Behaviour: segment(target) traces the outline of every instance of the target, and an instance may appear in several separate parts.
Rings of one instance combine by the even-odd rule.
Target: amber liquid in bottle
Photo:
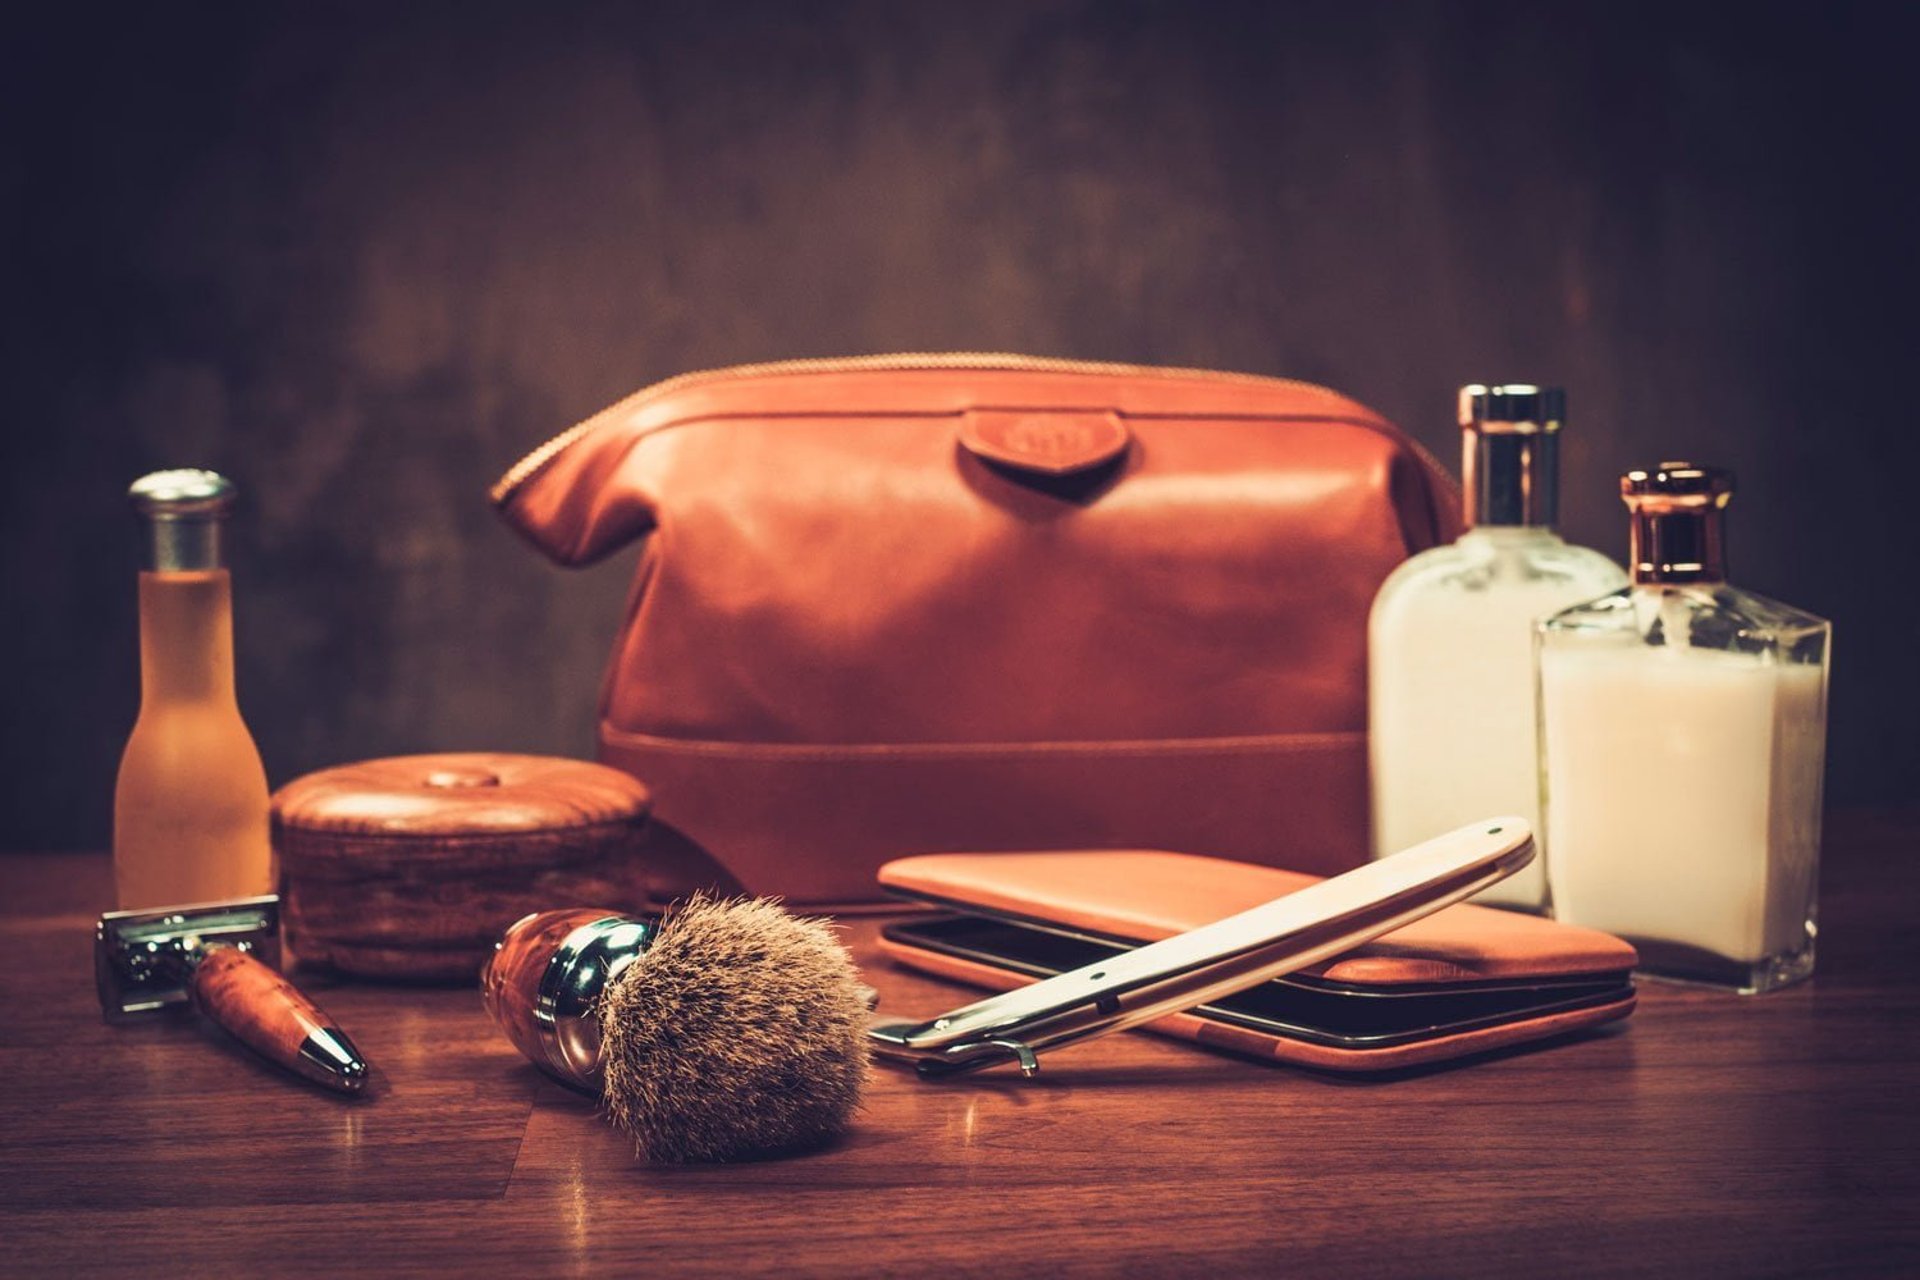
[[[117,897],[121,909],[141,909],[266,894],[274,888],[267,780],[257,748],[241,717],[235,697],[230,574],[224,567],[142,571],[139,581],[142,698],[139,714],[121,761],[116,790],[113,851]]]

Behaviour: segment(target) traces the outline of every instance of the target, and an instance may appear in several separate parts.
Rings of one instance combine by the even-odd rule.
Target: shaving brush
[[[851,957],[823,922],[794,917],[767,899],[723,901],[697,896],[655,922],[590,908],[529,915],[509,928],[483,973],[483,997],[492,1016],[522,1053],[563,1084],[602,1096],[607,1113],[649,1160],[668,1162],[726,1161],[806,1148],[845,1130],[858,1103],[867,1076],[869,990],[861,983]]]

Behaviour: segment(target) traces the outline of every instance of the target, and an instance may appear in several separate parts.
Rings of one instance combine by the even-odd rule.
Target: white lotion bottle
[[[1734,482],[1727,470],[1672,462],[1622,477],[1622,495],[1632,513],[1632,587],[1560,613],[1539,627],[1538,652],[1545,776],[1545,844],[1555,917],[1617,934],[1637,946],[1644,972],[1756,993],[1798,981],[1813,972],[1830,623],[1726,582],[1724,513]]]
[[[1413,556],[1386,579],[1373,604],[1369,629],[1369,733],[1374,857],[1381,858],[1491,814],[1522,814],[1539,830],[1539,774],[1533,658],[1533,627],[1544,617],[1627,584],[1622,568],[1597,551],[1569,544],[1556,535],[1559,435],[1566,417],[1562,391],[1530,385],[1474,386],[1459,391],[1466,530],[1457,541]],[[1476,902],[1540,913],[1547,907],[1547,877],[1539,860],[1477,896]]]

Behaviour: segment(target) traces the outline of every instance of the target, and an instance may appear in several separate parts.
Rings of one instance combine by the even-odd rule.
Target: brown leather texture
[[[505,519],[559,564],[586,564],[638,539],[645,549],[603,686],[599,755],[649,784],[662,833],[713,859],[747,889],[811,903],[871,900],[877,867],[904,852],[1164,844],[1312,871],[1336,871],[1366,858],[1365,621],[1374,592],[1395,564],[1457,532],[1456,498],[1443,472],[1399,431],[1356,401],[1310,384],[1201,372],[948,355],[772,367],[675,380],[619,403],[522,462],[494,492]]]
[[[1148,850],[916,856],[888,863],[878,877],[891,892],[989,916],[1044,923],[1142,943],[1182,933],[1319,882],[1317,877],[1208,857]],[[1496,909],[1458,903],[1301,972],[1361,988],[1605,975],[1632,969],[1638,958],[1632,946],[1606,933]],[[1632,1012],[1636,998],[1629,994],[1604,1004],[1536,1015],[1398,1044],[1359,1048],[1319,1044],[1183,1013],[1155,1021],[1146,1029],[1254,1057],[1331,1071],[1382,1071],[1443,1061],[1616,1021]],[[997,991],[1033,983],[1034,977],[980,961],[933,951],[882,936],[881,947],[893,960],[912,968]]]
[[[272,834],[284,884],[287,943],[300,960],[368,978],[471,982],[508,923],[558,902],[596,901],[625,909],[643,909],[653,902],[652,865],[641,853],[651,799],[647,788],[625,772],[582,760],[493,753],[451,753],[374,759],[322,770],[287,783],[272,799]]]
[[[1076,851],[930,855],[895,860],[882,867],[877,879],[888,892],[985,914],[1044,922],[1137,942],[1159,941],[1316,884],[1320,877],[1217,858],[1153,850]],[[1302,970],[1333,981],[1373,985],[1423,984],[1566,976],[1625,971],[1638,962],[1634,947],[1608,933],[1518,913],[1463,903],[1450,906],[1345,953]]]

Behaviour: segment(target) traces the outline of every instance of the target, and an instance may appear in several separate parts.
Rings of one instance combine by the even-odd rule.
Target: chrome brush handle
[[[951,1011],[930,1021],[877,1023],[869,1031],[876,1054],[913,1061],[923,1075],[941,1075],[1013,1061],[1029,1076],[1038,1070],[1037,1054],[1066,1044],[1125,1029],[1235,993],[1355,947],[1470,896],[1522,868],[1535,856],[1532,831],[1521,817],[1487,819],[1219,921]]]

